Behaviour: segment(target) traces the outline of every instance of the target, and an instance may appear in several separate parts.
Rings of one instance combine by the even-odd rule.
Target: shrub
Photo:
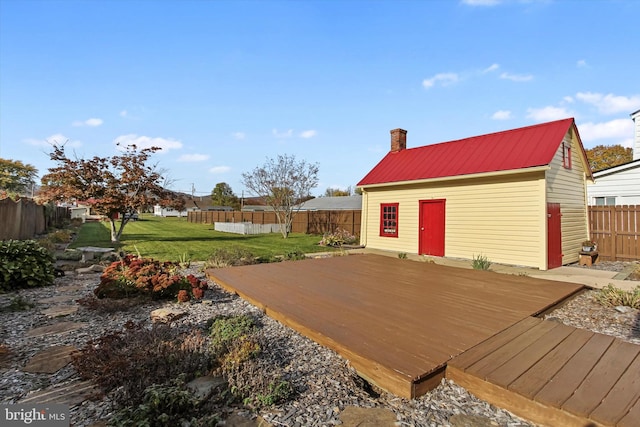
[[[48,237],[53,243],[67,243],[71,241],[71,232],[67,230],[58,230],[54,232],[49,234]]]
[[[491,263],[486,256],[480,255],[479,254],[476,258],[475,254],[473,258],[472,265],[473,269],[480,270],[489,270]]]
[[[0,245],[0,286],[0,290],[7,291],[16,289],[49,285],[54,284],[54,259],[50,252],[39,245],[36,241],[32,240],[18,241],[20,240],[4,240]]]
[[[35,304],[18,295],[11,299],[8,305],[0,307],[0,312],[7,312],[26,311],[36,306]]]
[[[140,305],[148,301],[146,298],[142,297],[133,298],[113,299],[109,298],[99,299],[92,295],[87,296],[77,300],[78,304],[88,309],[101,313],[113,313],[127,311],[132,308]]]
[[[401,259],[406,259],[408,258],[408,254],[403,252],[399,253],[398,254],[398,258]]]
[[[324,233],[322,240],[318,243],[323,246],[339,247],[345,244],[353,244],[357,242],[358,238],[344,229],[337,228],[334,232],[330,233]]]
[[[233,266],[248,265],[255,264],[258,262],[256,257],[249,251],[238,247],[228,247],[224,248],[219,248],[214,251],[210,258],[206,261],[205,268],[221,268]]]
[[[628,306],[636,309],[640,309],[640,286],[636,286],[633,290],[627,291],[617,288],[610,284],[598,291],[595,297],[596,301],[605,306],[611,307],[620,306]]]
[[[107,267],[102,274],[100,283],[94,292],[100,298],[106,297],[111,298],[120,298],[138,295],[149,295],[155,299],[176,298],[182,289],[191,297],[198,298],[204,295],[203,291],[207,289],[207,283],[192,275],[184,276],[178,273],[178,267],[170,262],[160,262],[152,259],[136,257],[128,254],[120,261],[114,262]],[[195,288],[202,291],[194,293]]]
[[[270,406],[287,400],[292,397],[294,391],[290,383],[283,378],[278,369],[276,369],[263,359],[259,358],[252,358],[240,364],[228,367],[224,372],[227,380],[229,384],[232,395],[241,399],[245,405],[252,405],[257,407],[264,406]]]
[[[303,260],[307,258],[304,252],[303,252],[299,250],[298,250],[288,252],[284,255],[284,259],[287,260],[294,261],[299,260]]]
[[[248,315],[241,315],[237,316],[219,316],[214,319],[210,330],[211,346],[214,354],[221,356],[231,348],[233,341],[246,336],[254,332],[256,325],[254,318]]]
[[[73,250],[65,250],[64,252],[60,252],[55,254],[55,259],[59,260],[80,261],[82,257],[82,253],[80,251],[71,249]]]
[[[112,397],[117,404],[136,405],[144,400],[143,391],[153,384],[167,384],[181,374],[185,375],[185,381],[189,381],[199,375],[209,372],[214,363],[208,350],[205,337],[198,330],[184,334],[166,325],[155,325],[150,329],[144,328],[143,324],[128,323],[124,332],[114,332],[94,340],[89,341],[81,351],[73,356],[73,364],[82,378],[92,380],[106,393],[113,392]]]

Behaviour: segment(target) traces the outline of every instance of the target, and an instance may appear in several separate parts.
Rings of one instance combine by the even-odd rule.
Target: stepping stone
[[[58,296],[50,297],[37,300],[38,303],[45,304],[58,303],[69,302],[73,302],[76,297],[77,296],[69,295],[60,295]]]
[[[388,409],[380,408],[364,408],[352,406],[348,406],[340,413],[340,419],[344,427],[368,426],[373,427],[396,427],[396,415]]]
[[[498,424],[493,423],[491,419],[483,416],[475,415],[456,414],[449,417],[449,422],[452,427],[493,427]]]
[[[77,330],[87,326],[87,323],[81,322],[59,322],[54,324],[35,328],[28,331],[26,335],[29,337],[38,337],[48,335],[53,335],[65,333]]]
[[[232,413],[224,422],[224,427],[273,427],[273,425],[267,422],[261,417],[259,416],[255,419],[251,419],[237,413]]]
[[[103,267],[99,265],[95,264],[88,267],[81,268],[75,269],[76,273],[80,274],[84,274],[101,273],[104,271],[104,267]]]
[[[68,285],[66,286],[57,287],[55,291],[64,292],[71,292],[82,291],[86,289],[86,285]]]
[[[52,387],[32,393],[17,403],[23,404],[30,403],[45,404],[56,403],[69,405],[70,407],[78,405],[89,398],[90,395],[96,391],[95,387],[88,381],[75,381],[61,386],[56,386]]]
[[[187,315],[188,312],[172,308],[161,308],[154,310],[150,313],[151,321],[154,323],[171,323],[171,322]]]
[[[60,306],[55,306],[41,311],[41,313],[51,318],[60,317],[66,316],[78,312],[78,305],[58,305]]]
[[[29,361],[22,371],[32,373],[44,373],[53,374],[71,362],[71,355],[79,350],[73,346],[67,345],[65,346],[53,346],[45,350],[39,352],[29,360]]]

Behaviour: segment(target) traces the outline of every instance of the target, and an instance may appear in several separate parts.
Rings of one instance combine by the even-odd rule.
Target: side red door
[[[547,228],[547,255],[548,259],[547,264],[547,268],[550,269],[556,268],[562,266],[562,245],[561,222],[561,218],[560,203],[547,203],[547,217],[548,221]]]
[[[445,199],[430,200],[420,201],[419,246],[419,254],[438,256],[444,256],[445,252]]]

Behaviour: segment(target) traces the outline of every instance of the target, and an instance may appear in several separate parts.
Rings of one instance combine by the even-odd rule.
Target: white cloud
[[[95,127],[99,126],[103,124],[103,120],[98,118],[90,118],[84,121],[74,121],[71,126],[78,127],[87,126],[91,127]]]
[[[483,73],[486,73],[495,71],[499,69],[500,68],[499,64],[495,63],[493,64],[487,68],[483,70]]]
[[[459,76],[455,73],[440,73],[428,79],[423,80],[422,84],[425,89],[428,89],[432,87],[437,83],[440,82],[443,87],[449,85],[454,84],[459,81]]]
[[[574,103],[575,101],[573,97],[569,96],[565,96],[564,98],[563,96],[563,101],[567,103]]]
[[[64,135],[59,133],[50,136],[44,139],[40,139],[30,138],[23,140],[24,143],[35,146],[40,147],[45,147],[50,148],[54,145],[63,145],[66,147],[76,148],[82,146],[81,142],[77,140],[72,140]]]
[[[621,139],[623,140],[622,144],[629,147],[632,146],[632,139],[634,127],[633,121],[629,119],[615,119],[610,121],[597,123],[590,122],[578,124],[578,128],[581,138],[585,142],[589,142],[602,139]]]
[[[512,80],[510,81],[519,82],[525,82],[530,81],[533,79],[533,75],[528,74],[524,75],[520,74],[513,74],[505,72],[503,72],[500,76],[501,79]]]
[[[317,135],[317,131],[315,130],[308,130],[301,132],[299,136],[306,139],[311,138]]]
[[[578,60],[576,64],[577,67],[580,68],[588,67],[586,60],[582,59],[580,60]]]
[[[125,110],[122,110],[119,114],[121,117],[126,118],[128,116],[128,112],[125,108]]]
[[[531,108],[527,109],[527,117],[539,122],[551,121],[556,120],[562,119],[574,116],[574,114],[562,107],[547,106],[542,108]]]
[[[136,145],[138,149],[141,149],[154,147],[158,147],[163,151],[168,151],[172,149],[180,149],[183,145],[181,141],[170,138],[139,136],[136,134],[128,134],[126,135],[121,135],[114,140],[114,143],[119,143],[123,148],[129,145]]]
[[[470,6],[493,6],[497,5],[501,3],[501,0],[461,0],[461,3]]]
[[[200,162],[208,160],[210,156],[205,154],[182,154],[177,160],[180,162]]]
[[[228,172],[231,171],[231,167],[227,166],[216,166],[209,169],[209,172],[213,174],[223,174]]]
[[[278,130],[277,129],[273,129],[272,132],[273,135],[278,138],[288,138],[293,136],[293,129],[290,129],[286,131],[282,132],[278,132]]]
[[[494,113],[491,117],[492,119],[497,120],[507,120],[511,118],[511,111],[507,110],[499,110]]]
[[[235,132],[231,134],[232,137],[237,140],[243,140],[246,138],[246,134],[243,132]]]
[[[622,112],[626,112],[630,113],[640,108],[640,95],[634,95],[629,97],[610,94],[605,95],[600,93],[584,92],[580,92],[576,94],[576,98],[588,104],[590,104],[596,107],[601,114],[613,114]]]

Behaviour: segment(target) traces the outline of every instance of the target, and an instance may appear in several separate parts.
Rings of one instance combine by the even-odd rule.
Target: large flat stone
[[[29,337],[36,337],[48,335],[53,335],[66,333],[80,329],[88,325],[87,323],[81,322],[59,322],[54,324],[35,328],[28,331],[26,335]]]
[[[56,288],[56,291],[63,292],[71,292],[82,291],[86,289],[86,285],[67,285],[65,286],[61,286]]]
[[[73,382],[60,386],[56,386],[35,392],[30,394],[18,403],[36,403],[41,404],[56,403],[69,405],[70,407],[78,405],[87,399],[96,390],[90,381],[73,381]]]
[[[78,312],[78,305],[59,305],[46,309],[42,310],[41,313],[51,318],[60,317],[66,316]]]
[[[39,352],[29,360],[26,366],[22,369],[24,372],[35,373],[44,373],[53,374],[71,362],[72,356],[73,353],[79,351],[73,346],[67,345],[65,346],[54,346]]]
[[[77,297],[73,295],[59,295],[52,297],[44,298],[37,300],[38,303],[43,304],[50,304],[57,303],[72,302]]]
[[[344,427],[368,426],[373,427],[396,427],[396,417],[394,413],[387,409],[381,408],[365,408],[352,406],[348,406],[340,413],[340,419]]]
[[[221,387],[227,383],[222,377],[206,376],[202,376],[204,377],[199,377],[191,381],[187,384],[187,388],[193,392],[195,398],[199,400],[203,400],[207,398],[217,389]]]
[[[162,308],[154,310],[150,313],[151,321],[154,323],[171,323],[171,322],[187,315],[187,312],[182,310],[171,308]]]

